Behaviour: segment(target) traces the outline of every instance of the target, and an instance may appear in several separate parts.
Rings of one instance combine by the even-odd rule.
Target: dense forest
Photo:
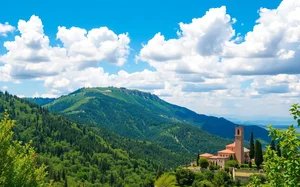
[[[91,125],[104,127],[111,130],[120,135],[125,137],[152,142],[172,151],[192,155],[194,155],[200,151],[214,153],[218,150],[223,149],[225,145],[231,143],[229,139],[225,139],[206,132],[200,129],[196,126],[187,121],[177,119],[169,112],[167,115],[169,104],[161,100],[156,96],[151,94],[133,90],[128,90],[124,88],[113,88],[90,88],[78,90],[66,96],[61,97],[50,103],[44,106],[52,112],[61,114],[68,118],[80,123]]]
[[[55,185],[60,186],[64,184],[67,179],[69,186],[145,186],[153,182],[157,171],[163,169],[160,163],[169,160],[168,164],[175,166],[181,161],[177,160],[180,156],[162,148],[158,148],[152,143],[135,141],[128,139],[126,140],[132,144],[119,144],[122,140],[117,141],[116,136],[111,138],[116,140],[111,144],[106,141],[97,133],[102,130],[96,131],[89,127],[72,122],[65,118],[58,115],[52,115],[45,109],[37,105],[9,94],[0,92],[0,112],[2,117],[5,109],[7,109],[11,119],[15,120],[16,124],[13,129],[15,139],[26,143],[32,141],[31,145],[36,148],[38,164],[46,163],[49,179],[55,180]],[[158,155],[162,156],[158,159],[153,159]],[[146,158],[140,158],[144,155],[148,155]],[[129,150],[119,148],[123,146]],[[139,155],[134,153],[141,153]],[[169,158],[163,158],[164,156]]]

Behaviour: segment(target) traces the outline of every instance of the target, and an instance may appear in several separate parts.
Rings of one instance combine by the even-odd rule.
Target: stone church
[[[235,129],[235,142],[234,142],[231,144],[225,146],[227,147],[223,150],[218,151],[218,154],[216,155],[205,153],[200,155],[200,158],[206,158],[208,159],[210,163],[220,166],[224,169],[225,167],[225,162],[230,159],[231,156],[238,161],[239,164],[242,164],[248,161],[249,159],[249,154],[250,150],[244,147],[244,127],[242,126],[237,126]]]

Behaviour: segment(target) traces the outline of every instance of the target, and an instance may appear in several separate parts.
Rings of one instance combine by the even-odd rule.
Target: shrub
[[[210,181],[206,180],[202,181],[194,181],[193,185],[191,186],[194,187],[214,187],[214,186]]]
[[[265,184],[267,181],[267,179],[265,175],[261,174],[253,174],[249,176],[250,182],[253,182],[255,179],[256,177],[258,179],[260,184]]]
[[[195,177],[195,173],[190,170],[186,169],[183,169],[181,168],[177,170],[176,171],[175,175],[177,183],[182,186],[187,185],[192,185],[194,181]]]
[[[237,161],[235,160],[228,160],[227,162],[226,160],[225,166],[228,167],[238,167],[239,165]]]
[[[200,167],[205,169],[209,166],[209,162],[208,159],[204,158],[201,158],[199,162]]]

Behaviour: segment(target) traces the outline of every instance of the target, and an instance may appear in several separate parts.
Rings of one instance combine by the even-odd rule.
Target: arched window
[[[237,131],[237,135],[240,135],[240,130],[238,129]]]

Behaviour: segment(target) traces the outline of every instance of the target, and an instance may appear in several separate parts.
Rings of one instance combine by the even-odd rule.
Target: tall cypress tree
[[[197,161],[196,159],[196,165],[199,166],[200,154],[199,152],[197,155],[197,159],[196,157]]]
[[[263,161],[262,148],[261,144],[258,139],[257,141],[256,139],[255,148],[255,163],[258,169],[259,169],[259,168]]]
[[[271,140],[270,147],[271,150],[276,150],[275,145],[275,144],[274,140]]]
[[[278,156],[281,157],[281,151],[279,143],[277,143],[276,150]]]
[[[253,132],[251,132],[250,141],[250,153],[249,154],[251,155],[249,155],[252,160],[254,157],[255,148],[254,147],[254,143]]]

